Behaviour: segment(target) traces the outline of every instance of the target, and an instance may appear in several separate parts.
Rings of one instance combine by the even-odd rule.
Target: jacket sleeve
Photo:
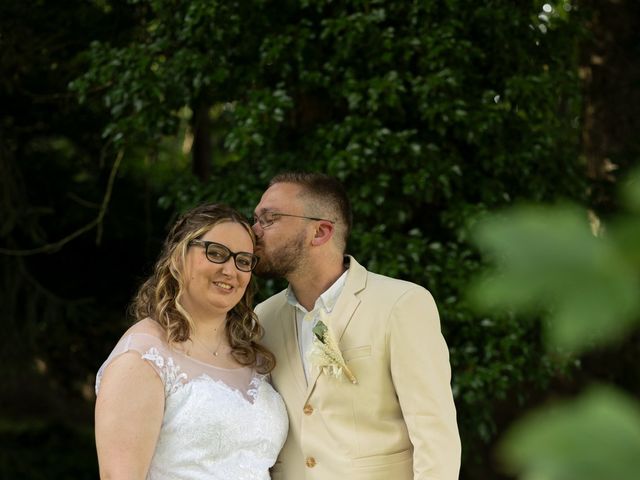
[[[451,378],[448,349],[440,329],[440,321],[435,301],[429,292],[421,287],[415,286],[404,293],[398,300],[392,310],[388,328],[390,363],[392,378],[414,450],[414,480],[457,480],[459,474],[461,451],[461,445],[456,420],[456,412],[450,384]]]

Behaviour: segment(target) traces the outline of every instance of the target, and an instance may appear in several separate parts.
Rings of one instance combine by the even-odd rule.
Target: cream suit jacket
[[[287,303],[285,291],[278,293],[255,308],[265,331],[264,344],[276,354],[277,365],[272,374],[273,385],[284,398],[289,416],[288,438],[272,471],[273,480],[453,480],[458,479],[461,449],[450,382],[450,368],[447,347],[441,333],[437,308],[430,293],[418,285],[369,272],[350,257],[350,266],[345,286],[328,320],[347,364],[359,382],[354,385],[345,378],[331,377],[314,368],[307,384],[305,380],[298,342],[294,307]]]

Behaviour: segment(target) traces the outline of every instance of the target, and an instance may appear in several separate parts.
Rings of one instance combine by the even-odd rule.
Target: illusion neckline
[[[212,364],[195,358],[189,355],[185,352],[180,350],[175,349],[174,347],[163,340],[170,350],[174,353],[180,355],[186,359],[202,365],[208,367],[219,370],[226,371],[239,371],[245,369],[252,370],[252,367],[246,366],[242,366],[230,368],[227,368]],[[143,335],[158,339],[158,337],[152,334],[144,332],[136,332],[129,335]]]

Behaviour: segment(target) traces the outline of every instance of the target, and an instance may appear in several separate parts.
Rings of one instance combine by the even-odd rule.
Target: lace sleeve
[[[181,372],[181,368],[175,361],[170,349],[165,342],[153,335],[142,333],[134,333],[125,336],[120,340],[105,362],[101,366],[96,376],[96,384],[95,386],[96,396],[99,392],[100,384],[102,376],[105,370],[116,358],[125,353],[130,351],[134,351],[140,354],[142,359],[147,360],[161,379],[163,383],[166,397],[175,391],[188,380],[186,373]]]

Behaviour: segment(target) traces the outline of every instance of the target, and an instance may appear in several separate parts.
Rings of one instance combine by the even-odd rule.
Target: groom
[[[283,397],[289,414],[289,436],[271,473],[273,479],[294,480],[314,479],[331,480],[451,480],[459,478],[460,444],[450,383],[450,368],[446,344],[441,334],[437,308],[430,293],[418,285],[369,272],[352,257],[344,254],[351,225],[351,207],[342,185],[335,178],[315,173],[288,173],[274,177],[255,210],[256,254],[261,257],[255,272],[264,277],[284,277],[289,283],[288,288],[257,306],[256,311],[266,331],[263,343],[276,354],[278,363],[272,374],[273,384]],[[320,321],[327,325],[341,352],[346,367],[339,376],[331,376],[329,369],[321,370],[308,353],[318,341],[313,329]],[[351,382],[347,372],[352,374],[356,383]]]

